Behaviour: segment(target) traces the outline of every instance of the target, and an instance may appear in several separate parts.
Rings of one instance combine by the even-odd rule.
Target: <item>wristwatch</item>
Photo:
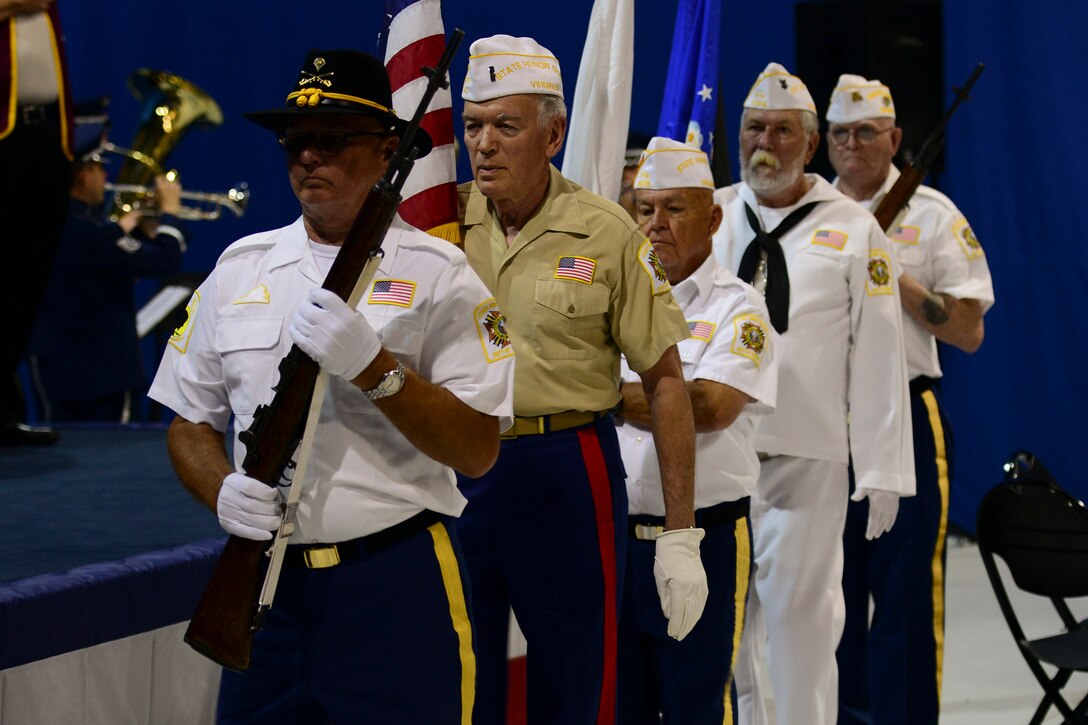
[[[395,368],[383,374],[378,383],[375,387],[368,390],[362,390],[363,394],[370,400],[376,400],[392,396],[400,391],[406,379],[406,368],[399,360]]]

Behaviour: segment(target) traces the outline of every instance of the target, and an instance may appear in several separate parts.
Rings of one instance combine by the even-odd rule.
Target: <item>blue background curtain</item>
[[[986,319],[987,338],[980,352],[970,357],[946,348],[944,396],[957,444],[952,521],[971,531],[978,499],[1001,478],[1000,466],[1008,454],[1021,447],[1035,451],[1066,486],[1085,498],[1088,485],[1078,478],[1078,450],[1086,441],[1079,418],[1088,390],[1078,368],[1088,357],[1081,328],[1086,312],[1088,205],[1081,200],[1088,161],[1084,120],[1088,115],[1088,54],[1085,50],[1088,4],[1046,0],[1035,2],[944,0],[945,85],[960,81],[980,59],[988,66],[970,101],[954,119],[948,135],[945,172],[939,183],[968,217],[987,253],[998,301]],[[254,198],[245,217],[197,225],[185,264],[187,272],[206,273],[229,242],[254,231],[285,225],[298,213],[273,136],[241,118],[241,112],[281,105],[308,47],[376,49],[382,2],[301,3],[296,0],[191,0],[167,5],[129,0],[100,3],[60,0],[76,99],[111,95],[112,141],[124,145],[132,141],[141,107],[125,88],[126,77],[137,67],[165,69],[191,80],[219,101],[226,120],[221,128],[187,133],[170,159],[188,189],[220,192],[242,179],[249,183]],[[795,71],[793,0],[740,3],[724,1],[722,11],[720,83],[731,158],[737,159],[735,138],[741,103],[753,79],[773,59]],[[572,99],[591,2],[504,4],[500,11],[466,0],[443,2],[446,28],[461,27],[468,33],[452,68],[453,88],[460,89],[471,40],[499,32],[535,37],[561,59],[568,97]],[[677,0],[636,0],[636,51],[632,127],[645,133],[657,127]],[[458,161],[461,180],[470,178],[464,154]],[[461,109],[455,92],[455,118]]]

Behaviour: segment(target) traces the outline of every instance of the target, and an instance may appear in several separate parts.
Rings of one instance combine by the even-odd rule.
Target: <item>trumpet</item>
[[[184,134],[191,128],[220,126],[223,120],[221,109],[212,97],[188,80],[165,71],[144,68],[131,73],[128,83],[135,97],[143,102],[142,119],[131,149],[106,142],[102,143],[98,150],[127,157],[117,175],[117,183],[106,187],[115,193],[110,218],[115,221],[123,214],[135,210],[148,217],[159,213],[155,207],[153,178],[165,174],[169,178],[177,172],[164,170],[165,160]],[[244,182],[224,193],[181,191],[181,198],[194,203],[183,206],[177,216],[189,220],[218,220],[224,208],[241,217],[249,200],[249,190]]]
[[[180,199],[195,202],[191,204],[182,204],[181,208],[173,215],[186,220],[215,220],[221,216],[224,208],[240,218],[244,213],[250,197],[248,185],[243,182],[225,192],[218,193],[181,190]],[[155,206],[155,188],[151,186],[119,183],[117,184],[105,183],[106,192],[113,192],[118,199],[120,194],[133,195],[133,198],[118,202],[118,209],[122,214],[132,211],[136,211],[145,216],[155,216],[160,213]]]

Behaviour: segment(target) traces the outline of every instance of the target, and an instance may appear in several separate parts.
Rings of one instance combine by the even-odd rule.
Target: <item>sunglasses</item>
[[[845,145],[852,135],[860,145],[864,145],[871,144],[880,135],[891,132],[894,128],[887,128],[879,130],[872,126],[865,125],[852,129],[842,128],[840,127],[831,129],[828,134],[829,139],[834,145],[839,146]]]
[[[296,155],[311,147],[326,156],[333,156],[342,152],[350,140],[358,137],[371,136],[389,136],[391,132],[383,131],[361,131],[357,132],[335,131],[328,131],[306,132],[289,130],[282,132],[278,135],[278,143],[286,152]]]

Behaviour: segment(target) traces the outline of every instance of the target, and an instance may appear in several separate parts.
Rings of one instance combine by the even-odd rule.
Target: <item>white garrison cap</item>
[[[669,138],[653,137],[641,157],[640,165],[634,183],[634,188],[653,190],[680,188],[703,188],[713,191],[715,187],[706,153],[699,149]]]
[[[563,98],[562,80],[558,61],[551,52],[529,37],[515,37],[500,34],[477,40],[471,45],[468,69],[462,91],[462,98],[467,101],[481,102],[504,96],[527,93],[556,95]]]
[[[827,121],[835,123],[851,123],[867,119],[882,118],[896,119],[894,104],[889,88],[878,80],[868,80],[858,75],[842,74],[832,94],[826,114]]]
[[[791,74],[780,64],[771,62],[756,80],[743,104],[744,108],[771,110],[806,110],[816,113],[816,106],[807,88],[800,78]]]

